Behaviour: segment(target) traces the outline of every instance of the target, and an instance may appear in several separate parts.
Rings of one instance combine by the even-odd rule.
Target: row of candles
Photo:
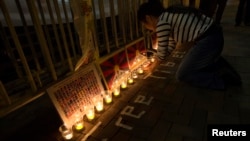
[[[85,114],[84,114],[89,121],[91,121],[95,119],[95,111],[98,112],[102,112],[104,109],[104,101],[106,105],[107,104],[111,104],[113,100],[112,98],[113,96],[117,97],[120,96],[120,90],[122,89],[126,89],[128,84],[132,84],[134,83],[134,79],[138,78],[138,75],[136,74],[143,74],[143,70],[142,68],[138,68],[137,70],[137,73],[133,73],[128,77],[127,78],[126,82],[125,79],[120,79],[123,81],[120,81],[120,85],[116,87],[114,86],[112,90],[113,91],[106,90],[108,91],[105,91],[100,95],[95,96],[93,99],[93,104],[85,105],[84,108]],[[59,132],[60,130],[62,136],[65,140],[69,140],[73,138],[73,130],[80,131],[82,131],[84,128],[84,121],[83,117],[85,117],[80,113],[75,115],[75,120],[73,125],[73,129],[64,124],[63,125],[59,127]]]
[[[134,71],[129,73],[130,72],[126,72],[122,77],[121,75],[120,79],[115,82],[110,92],[109,90],[108,90],[104,92],[100,95],[98,95],[93,98],[93,102],[94,104],[85,105],[84,108],[85,114],[84,114],[89,121],[91,121],[95,119],[95,111],[100,112],[104,110],[104,101],[107,105],[108,104],[112,103],[113,99],[112,101],[113,94],[116,97],[120,96],[120,89],[126,89],[128,84],[132,84],[134,83],[134,79],[138,79],[138,73],[139,75],[144,73],[144,71],[143,67],[145,67],[146,66],[142,65],[139,67]],[[77,131],[82,131],[84,128],[84,122],[83,115],[79,113],[75,115],[75,120],[73,125],[73,129]],[[59,132],[60,130],[62,136],[65,140],[69,140],[73,138],[73,130],[64,124],[63,125],[59,127]],[[153,62],[151,58],[149,61],[152,62]]]

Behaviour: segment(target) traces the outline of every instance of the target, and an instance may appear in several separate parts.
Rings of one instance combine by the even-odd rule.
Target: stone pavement
[[[182,48],[176,51],[169,59],[167,63],[160,66],[149,76],[142,76],[134,85],[130,85],[127,90],[123,90],[120,97],[115,97],[114,102],[110,105],[106,105],[104,113],[99,113],[94,121],[89,122],[85,122],[86,126],[85,130],[81,133],[76,133],[75,136],[84,138],[88,136],[87,141],[183,141],[207,141],[207,125],[212,124],[250,124],[250,41],[250,27],[242,26],[238,27],[234,27],[234,21],[237,5],[237,0],[228,0],[228,4],[224,13],[221,25],[223,26],[225,37],[225,47],[222,55],[233,65],[240,74],[243,80],[243,85],[231,87],[224,91],[220,91],[197,88],[176,81],[174,75],[175,71],[185,52]],[[17,138],[21,140],[48,141],[58,141],[62,139],[58,132],[58,128],[62,123],[47,94],[39,99],[12,113],[0,120],[0,141],[11,141]],[[96,128],[90,136],[87,134]],[[74,140],[79,140],[79,138],[74,138]]]

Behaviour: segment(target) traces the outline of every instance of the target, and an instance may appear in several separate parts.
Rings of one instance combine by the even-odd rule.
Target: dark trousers
[[[195,41],[195,45],[191,48],[185,56],[178,68],[176,75],[177,79],[181,81],[186,82],[192,85],[205,88],[218,89],[224,89],[225,85],[223,79],[219,76],[218,75],[218,71],[220,64],[217,64],[218,57],[219,58],[220,58],[224,43],[224,39],[222,30],[220,26],[213,26],[213,28],[204,34],[199,38]]]
[[[239,3],[237,12],[235,20],[236,25],[242,24],[241,23],[243,20],[245,24],[250,24],[250,0],[240,0]]]

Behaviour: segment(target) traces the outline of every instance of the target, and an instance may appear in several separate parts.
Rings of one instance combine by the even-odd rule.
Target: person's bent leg
[[[224,43],[223,34],[221,31],[216,32],[198,41],[197,42],[189,51],[184,58],[177,71],[176,76],[178,80],[183,81],[195,86],[208,88],[217,89],[223,89],[225,88],[223,79],[219,77],[218,78],[217,72],[218,68],[216,62],[219,57],[220,57]]]

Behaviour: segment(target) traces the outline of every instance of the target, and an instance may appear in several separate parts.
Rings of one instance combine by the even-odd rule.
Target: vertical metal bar
[[[124,25],[124,19],[125,17],[123,7],[124,7],[124,3],[121,3],[125,1],[118,0],[118,4],[119,16],[119,23],[122,36],[123,42],[125,45],[126,41],[126,37]]]
[[[132,15],[131,17],[132,13],[132,9],[131,11],[132,5],[131,4],[131,0],[126,0],[127,2],[127,8],[128,8],[127,12],[126,12],[128,16],[129,28],[130,39],[132,42],[133,38],[133,32],[132,19]]]
[[[46,62],[48,66],[50,71],[51,71],[52,78],[55,80],[57,80],[57,77],[55,69],[51,58],[49,52],[48,47],[46,43],[46,39],[45,39],[43,31],[41,25],[40,20],[38,16],[38,12],[36,8],[35,9],[35,5],[34,1],[27,0],[26,3],[27,1],[28,8],[29,8],[32,20],[37,34],[39,43],[40,43],[43,54]]]
[[[195,8],[199,8],[200,4],[200,0],[195,0]]]
[[[62,63],[65,64],[64,57],[62,51],[62,47],[59,37],[57,30],[56,24],[55,21],[53,14],[52,8],[50,2],[50,0],[46,0],[46,2],[47,4],[50,17],[52,26],[56,41],[58,52]]]
[[[100,19],[102,23],[102,27],[104,34],[105,44],[107,51],[107,53],[110,53],[109,39],[108,34],[107,28],[106,21],[105,13],[103,0],[98,0],[99,2],[99,7],[100,15]]]
[[[184,6],[189,6],[189,0],[182,0]]]
[[[100,51],[99,53],[99,47],[97,35],[97,31],[96,28],[97,30],[96,18],[97,20],[96,16],[95,9],[94,11],[95,7],[94,0],[92,0],[92,5],[93,9],[92,13],[93,11],[93,20],[92,18],[94,25],[92,30],[93,30],[92,34],[93,32],[93,40],[96,47],[97,50],[98,48],[98,58],[100,54],[99,55]]]
[[[27,75],[28,80],[30,84],[32,90],[35,92],[37,89],[36,85],[33,78],[29,67],[25,56],[21,46],[20,42],[16,33],[13,25],[11,21],[10,15],[7,13],[9,13],[5,4],[3,0],[0,0],[0,6],[2,10],[2,12],[5,18],[7,24],[10,30],[11,35],[14,41],[14,43],[16,47],[20,57],[22,63],[24,67],[24,69]]]
[[[35,50],[34,45],[32,41],[31,36],[28,29],[26,20],[23,12],[22,9],[21,5],[19,0],[15,0],[18,10],[19,14],[20,14],[21,20],[23,24],[25,35],[26,33],[27,40],[31,50],[32,54],[32,56],[36,65],[37,70],[40,72],[41,70],[40,64],[37,57],[38,56]]]
[[[110,6],[111,19],[112,23],[111,21],[112,26],[112,30],[115,38],[115,45],[118,49],[119,46],[118,39],[117,31],[116,18],[114,4],[114,0],[109,0]]]
[[[135,3],[133,3],[134,7],[134,16],[135,22],[134,20],[135,26],[135,32],[137,39],[139,36],[139,28],[137,16],[138,3],[139,2],[134,0],[133,2]]]
[[[164,8],[167,8],[169,5],[169,0],[163,0],[163,4]]]
[[[0,32],[3,34],[0,34],[2,38],[4,43],[4,47],[5,47],[9,55],[11,61],[14,66],[15,69],[17,74],[18,78],[22,78],[23,77],[23,73],[19,66],[16,58],[12,50],[11,46],[9,42],[9,39],[8,39],[4,29],[0,20]]]
[[[45,35],[48,45],[48,49],[49,49],[51,53],[50,53],[52,57],[52,60],[56,61],[55,54],[53,53],[55,53],[54,49],[52,45],[51,37],[49,33],[49,29],[48,29],[44,13],[43,8],[41,4],[41,1],[39,0],[37,0],[38,6],[40,13],[43,27],[44,27],[45,34],[46,36]]]
[[[69,35],[71,45],[73,53],[74,58],[76,59],[76,54],[75,45],[74,41],[72,37],[72,33],[70,25],[70,22],[68,16],[68,12],[66,8],[66,5],[65,0],[62,0],[63,8],[65,16],[67,27],[67,28]]]
[[[70,54],[67,44],[67,41],[64,29],[62,22],[62,18],[61,18],[59,6],[57,0],[53,0],[54,5],[57,16],[58,21],[60,30],[61,32],[62,37],[63,41],[64,48],[66,53],[67,58],[69,67],[71,71],[75,71],[74,70]]]

